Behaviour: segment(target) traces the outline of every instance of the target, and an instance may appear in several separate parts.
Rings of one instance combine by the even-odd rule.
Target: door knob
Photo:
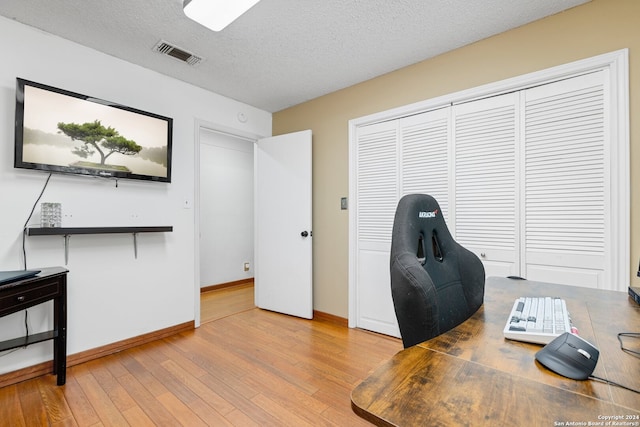
[[[305,231],[302,231],[301,234],[302,237],[308,237],[309,235],[309,231],[308,233],[305,229]]]

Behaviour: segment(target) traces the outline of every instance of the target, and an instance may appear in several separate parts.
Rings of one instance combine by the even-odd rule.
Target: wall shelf
[[[76,234],[132,234],[134,245],[134,255],[137,259],[137,237],[138,233],[158,232],[173,232],[173,226],[130,226],[126,227],[30,227],[26,229],[27,236],[45,236],[58,235],[64,237],[65,251],[65,266],[68,262],[68,252],[70,236]]]
[[[104,234],[121,233],[134,234],[144,232],[173,232],[173,226],[144,226],[140,227],[136,226],[130,226],[128,227],[44,227],[33,227],[27,228],[27,235],[32,236],[57,235],[90,234]]]

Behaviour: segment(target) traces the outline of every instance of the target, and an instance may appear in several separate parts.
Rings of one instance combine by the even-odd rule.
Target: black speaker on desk
[[[640,287],[634,287],[630,286],[628,289],[628,295],[634,299],[636,303],[640,304]],[[640,264],[639,262],[638,273],[637,271],[637,276],[640,277]]]

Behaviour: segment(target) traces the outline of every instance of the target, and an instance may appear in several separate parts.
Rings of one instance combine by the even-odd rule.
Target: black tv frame
[[[112,102],[20,78],[16,78],[16,87],[15,132],[15,148],[14,167],[16,168],[77,175],[119,179],[141,180],[171,183],[173,119],[171,118]],[[153,123],[154,119],[158,121],[156,125],[163,131],[166,125],[166,136],[159,146],[161,150],[166,148],[166,158],[161,158],[166,164],[166,177],[158,174],[148,174],[113,170],[112,168],[89,167],[66,164],[58,164],[42,162],[32,162],[24,159],[25,115],[25,109],[30,107],[24,104],[32,101],[25,99],[25,86],[35,88],[61,96],[61,100],[65,97],[70,97],[83,103],[99,104],[105,107],[108,114],[110,108],[116,109],[126,113],[123,117],[129,120],[138,120]],[[69,112],[69,117],[63,121],[74,122],[73,112]],[[101,123],[106,127],[114,127],[117,131],[117,124],[111,123]],[[57,129],[47,129],[47,132],[55,133]],[[65,112],[61,112],[59,116],[64,116]],[[83,142],[76,142],[77,145]]]

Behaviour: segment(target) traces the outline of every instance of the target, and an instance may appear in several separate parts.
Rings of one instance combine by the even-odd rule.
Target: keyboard
[[[504,329],[503,334],[505,338],[513,340],[542,344],[547,344],[555,338],[565,332],[572,332],[571,319],[566,307],[566,303],[564,299],[553,297],[521,297],[516,299]]]

